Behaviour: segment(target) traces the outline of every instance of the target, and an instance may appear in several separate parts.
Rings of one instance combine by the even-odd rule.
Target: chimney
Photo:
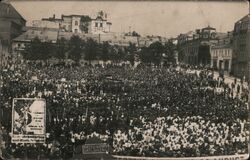
[[[200,34],[200,29],[196,29],[196,33],[199,34]]]
[[[53,14],[53,19],[55,19],[55,14]]]

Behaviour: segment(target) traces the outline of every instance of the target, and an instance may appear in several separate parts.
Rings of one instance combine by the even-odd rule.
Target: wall
[[[232,48],[228,47],[224,47],[218,48],[211,47],[211,68],[215,68],[224,70],[228,72],[229,73],[231,72],[232,60],[232,50],[233,52]],[[221,67],[220,65],[221,62]]]
[[[57,22],[48,21],[40,20],[36,20],[32,21],[32,27],[44,28],[48,28],[59,29],[59,23]]]
[[[250,62],[249,58],[250,58],[249,52],[250,52],[250,28],[250,16],[248,15],[247,15],[237,22],[235,23],[233,37],[233,56],[232,69],[234,76],[241,78],[245,76],[246,76],[247,79],[249,79],[248,64]]]
[[[71,32],[72,30],[72,21],[71,17],[63,17],[63,20],[61,24],[61,27],[64,27],[65,25],[65,31]]]
[[[10,44],[10,42],[11,40],[16,37],[22,33],[22,30],[25,25],[26,22],[22,17],[15,9],[11,4],[3,3],[0,2],[0,38],[8,40]]]
[[[81,29],[80,28],[80,23],[81,17],[76,16],[72,16],[72,26],[71,24],[72,28],[72,32],[75,33],[82,33]]]
[[[7,19],[0,19],[0,38],[6,40],[8,40],[9,41],[11,37],[10,31],[11,27],[11,22],[6,20]]]
[[[90,33],[95,34],[104,34],[106,32],[110,32],[109,27],[109,25],[107,25],[107,21],[105,20],[99,19],[95,19],[97,20],[92,20],[90,24]],[[96,28],[96,24],[97,22],[98,26]],[[102,27],[99,25],[102,24]]]

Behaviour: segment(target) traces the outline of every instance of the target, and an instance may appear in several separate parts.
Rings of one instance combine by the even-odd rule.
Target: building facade
[[[97,34],[108,33],[112,30],[110,30],[112,23],[107,21],[107,19],[102,16],[97,16],[97,18],[91,20],[89,28],[90,33]]]
[[[60,32],[56,29],[48,28],[30,28],[24,33],[17,37],[18,38],[13,39],[12,44],[12,50],[14,54],[20,55],[22,51],[24,51],[27,44],[31,43],[31,42],[34,38],[38,38],[41,42],[49,42],[54,44],[57,42],[58,36],[58,32]]]
[[[0,2],[0,39],[7,41],[10,45],[12,39],[18,36],[22,33],[24,28],[26,24],[26,20],[20,15],[12,5],[7,2]]]
[[[112,23],[107,20],[107,14],[102,11],[101,11],[95,16],[97,17],[91,18],[90,16],[86,15],[62,15],[60,19],[56,18],[55,19],[55,15],[52,16],[54,17],[44,18],[40,20],[33,21],[33,26],[36,27],[44,28],[45,27],[49,28],[49,26],[53,28],[59,27],[60,31],[76,33],[76,34],[80,33],[91,34],[105,34],[110,32]]]
[[[59,31],[59,23],[51,21],[45,21],[39,20],[35,20],[33,21],[32,22],[32,27],[37,28],[45,28],[58,29]]]
[[[192,31],[185,34],[180,34],[177,38],[178,41],[177,46],[179,50],[179,57],[184,63],[192,65],[210,65],[211,61],[211,57],[210,53],[211,47],[212,46],[218,42],[218,35],[215,28],[209,26],[204,28],[200,29],[195,30],[197,31]]]
[[[232,67],[232,71],[234,75],[240,78],[242,78],[244,77],[248,79],[250,78],[250,72],[249,74],[250,66],[250,15],[248,14],[241,19],[235,23],[234,27],[233,36],[233,50]]]
[[[228,73],[231,73],[232,58],[232,54],[233,50],[231,46],[229,45],[215,45],[217,46],[212,46],[211,51],[211,68],[213,68],[217,70],[222,70]]]
[[[211,68],[221,71],[225,71],[227,73],[231,73],[232,59],[233,52],[232,43],[232,32],[227,32],[229,33],[222,34],[219,36],[218,37],[218,43],[212,46],[211,47]]]

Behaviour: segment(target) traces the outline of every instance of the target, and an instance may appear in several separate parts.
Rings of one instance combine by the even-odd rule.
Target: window
[[[98,23],[96,21],[95,26],[96,27],[98,27]]]
[[[103,23],[100,23],[100,27],[103,27]]]
[[[76,29],[73,31],[76,33],[78,33],[78,30]]]
[[[75,21],[75,25],[77,26],[78,25],[78,21]]]

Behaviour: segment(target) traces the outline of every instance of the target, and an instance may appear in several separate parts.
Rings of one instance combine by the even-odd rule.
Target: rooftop
[[[0,17],[13,18],[19,18],[26,22],[26,21],[19,13],[11,4],[3,2],[0,2]]]
[[[240,23],[245,21],[249,21],[250,19],[250,14],[248,14],[242,18],[235,23]]]
[[[208,25],[207,27],[201,29],[203,30],[201,31],[206,30],[216,30],[216,29]]]
[[[29,28],[28,31],[27,31],[19,36],[12,41],[28,41],[26,42],[30,41],[36,37],[37,37],[42,41],[49,41],[56,42],[57,38],[58,32],[57,30],[37,28],[33,29],[35,28]]]

